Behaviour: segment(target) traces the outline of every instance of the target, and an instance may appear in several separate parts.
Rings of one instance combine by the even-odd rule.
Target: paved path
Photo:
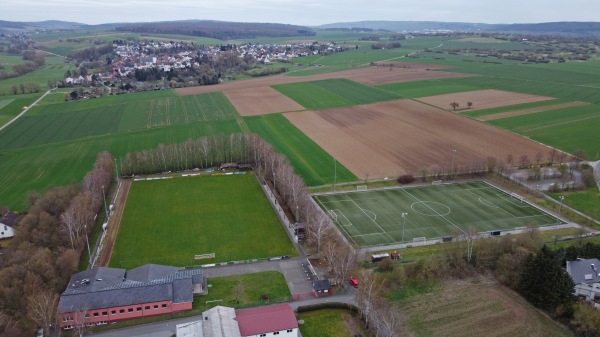
[[[23,115],[28,111],[46,96],[54,90],[54,88],[49,90],[40,97],[34,102],[25,109],[18,115],[4,125],[0,127],[0,131],[15,121]]]
[[[590,164],[593,168],[596,181],[597,184],[599,189],[600,189],[600,160],[599,160],[594,163],[595,162],[590,162]]]

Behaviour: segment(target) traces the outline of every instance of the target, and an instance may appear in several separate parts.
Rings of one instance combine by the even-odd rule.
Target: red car
[[[358,288],[358,282],[355,278],[351,277],[353,278],[350,278],[349,282],[352,287],[357,288]]]

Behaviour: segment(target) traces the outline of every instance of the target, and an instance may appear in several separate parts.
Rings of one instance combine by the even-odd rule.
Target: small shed
[[[394,252],[390,254],[391,259],[394,260],[399,260],[401,257],[400,253],[399,253],[395,251]]]
[[[321,280],[317,280],[313,282],[313,291],[316,297],[322,296],[326,296],[331,295],[331,283],[329,279],[325,279]]]

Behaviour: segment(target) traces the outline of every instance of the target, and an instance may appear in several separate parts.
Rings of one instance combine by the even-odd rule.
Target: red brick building
[[[61,295],[58,309],[60,324],[63,329],[69,329],[84,324],[89,326],[107,324],[113,322],[134,318],[178,312],[192,309],[193,294],[203,292],[204,277],[201,269],[184,270],[174,267],[149,264],[128,271],[124,269],[100,267],[78,273],[72,276],[66,290]]]

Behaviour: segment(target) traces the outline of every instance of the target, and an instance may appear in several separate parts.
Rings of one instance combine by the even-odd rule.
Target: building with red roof
[[[240,331],[242,337],[250,337],[283,336],[287,337],[291,336],[298,337],[298,324],[293,310],[289,304],[281,304],[272,306],[256,308],[252,309],[236,310],[236,318]]]

